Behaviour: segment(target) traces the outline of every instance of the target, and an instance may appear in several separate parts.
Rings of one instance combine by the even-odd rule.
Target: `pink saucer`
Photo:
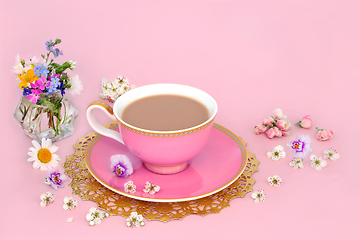
[[[222,190],[231,184],[241,175],[245,168],[247,160],[247,152],[244,144],[240,138],[225,128],[219,125],[214,123],[212,131],[208,142],[204,149],[195,157],[190,162],[189,166],[182,172],[172,175],[160,175],[151,172],[144,167],[141,160],[135,156],[123,145],[112,139],[99,135],[93,139],[89,146],[85,151],[85,161],[90,172],[96,180],[106,187],[121,195],[140,200],[155,202],[177,202],[193,200],[208,196]],[[134,171],[133,174],[126,178],[117,177],[110,168],[110,156],[118,154],[123,154],[127,155],[132,163]],[[160,186],[160,191],[153,195],[142,192],[147,181]],[[131,194],[124,191],[124,184],[129,181],[133,181],[136,186],[136,192]]]

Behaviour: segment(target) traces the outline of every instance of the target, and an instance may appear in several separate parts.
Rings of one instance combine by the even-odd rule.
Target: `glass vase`
[[[18,123],[23,129],[26,134],[33,139],[41,143],[41,138],[47,138],[55,142],[72,135],[75,129],[76,123],[78,119],[79,111],[72,102],[72,101],[65,96],[62,96],[60,92],[56,92],[52,94],[40,96],[42,97],[41,104],[35,104],[29,101],[26,96],[22,96],[19,103],[14,112],[14,116]]]

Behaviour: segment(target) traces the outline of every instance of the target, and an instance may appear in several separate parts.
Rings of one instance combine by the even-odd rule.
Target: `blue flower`
[[[46,87],[47,93],[46,92],[47,95],[52,94],[56,91],[56,87],[55,87],[52,85],[50,85],[47,89]]]
[[[60,85],[60,81],[59,77],[55,76],[54,75],[51,79],[51,86],[55,87],[53,88],[58,88]]]
[[[31,94],[31,90],[26,88],[23,88],[23,96],[27,96],[27,95]]]
[[[39,65],[34,69],[36,77],[37,76],[47,76],[47,75],[49,72],[46,67],[42,64]]]
[[[63,96],[65,93],[65,88],[62,86],[64,85],[63,82],[60,82],[60,87],[59,85],[58,89],[61,90],[61,95]]]
[[[51,39],[50,41],[48,41],[45,43],[47,51],[48,50],[49,51],[53,51],[53,46],[54,44]]]
[[[51,51],[53,52],[55,58],[56,58],[60,55],[63,55],[62,51],[61,51],[57,48]]]

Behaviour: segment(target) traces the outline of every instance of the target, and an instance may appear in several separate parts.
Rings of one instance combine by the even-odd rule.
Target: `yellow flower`
[[[33,82],[37,80],[38,80],[38,78],[35,74],[33,69],[29,69],[26,74],[18,75],[21,81],[19,85],[20,89],[26,88],[28,84]]]

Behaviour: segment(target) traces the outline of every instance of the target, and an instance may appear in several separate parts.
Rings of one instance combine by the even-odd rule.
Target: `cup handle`
[[[94,116],[93,111],[94,108],[100,109],[105,112],[107,116],[114,120],[116,120],[116,119],[113,114],[113,108],[105,102],[101,101],[95,101],[89,105],[86,113],[87,119],[91,127],[97,132],[103,135],[114,139],[125,145],[122,137],[120,133],[114,130],[106,128],[97,121]]]

